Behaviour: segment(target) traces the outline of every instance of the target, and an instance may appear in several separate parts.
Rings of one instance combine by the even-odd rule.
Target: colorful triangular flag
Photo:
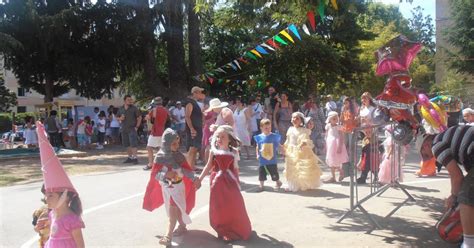
[[[301,38],[295,25],[293,24],[292,24],[288,27],[291,32],[300,40],[301,40]]]
[[[258,52],[254,49],[253,48],[250,52],[256,55],[261,58],[263,58],[259,52]]]
[[[268,53],[264,48],[259,45],[257,45],[256,48],[257,51],[262,54],[268,54]]]
[[[335,0],[331,0],[331,3],[334,9],[337,10],[338,10],[338,8],[337,1]]]
[[[308,20],[313,30],[314,31],[315,31],[316,25],[314,12],[312,11],[308,11],[307,14]]]
[[[288,43],[282,39],[282,38],[277,35],[276,34],[273,38],[278,42],[284,45],[287,45]]]
[[[271,39],[270,39],[266,41],[268,42],[267,43],[274,47],[278,49],[279,47],[280,46]]]
[[[261,43],[260,45],[272,51],[275,51],[275,49],[267,44],[265,43]]]
[[[325,3],[324,1],[320,1],[320,5],[318,7],[318,12],[320,16],[322,22],[324,22],[325,16]]]
[[[240,65],[237,60],[234,60],[233,62],[241,71],[242,69]]]
[[[280,30],[280,33],[293,43],[294,43],[294,41],[292,37],[290,36],[286,30],[282,30],[281,32]]]
[[[246,52],[245,55],[246,56],[252,59],[257,60],[257,58],[254,54],[250,52]]]
[[[304,32],[308,35],[311,35],[311,33],[310,33],[308,28],[306,24],[303,24],[302,28]]]

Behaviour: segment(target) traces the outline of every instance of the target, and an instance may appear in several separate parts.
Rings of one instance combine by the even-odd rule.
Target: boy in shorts
[[[282,184],[279,179],[279,175],[277,165],[277,160],[278,148],[281,148],[280,142],[281,136],[277,134],[271,132],[272,128],[271,121],[268,119],[262,119],[260,122],[260,128],[262,133],[253,137],[256,143],[256,150],[257,158],[259,161],[259,176],[260,186],[258,191],[261,192],[264,190],[264,183],[267,179],[268,174],[271,176],[272,180],[276,182],[275,190],[278,191]]]

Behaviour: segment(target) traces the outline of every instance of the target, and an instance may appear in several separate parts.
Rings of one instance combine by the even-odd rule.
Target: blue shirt
[[[254,140],[255,140],[258,147],[259,160],[260,166],[272,164],[277,164],[277,160],[278,148],[280,144],[281,136],[281,135],[273,133],[270,133],[268,136],[262,133],[254,136]]]

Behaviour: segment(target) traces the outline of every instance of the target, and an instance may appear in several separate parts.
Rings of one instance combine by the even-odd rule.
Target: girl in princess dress
[[[349,159],[345,144],[344,143],[344,135],[342,131],[342,127],[338,125],[339,120],[337,112],[331,111],[328,115],[326,122],[327,124],[325,128],[327,132],[326,143],[327,152],[326,153],[326,163],[331,169],[331,173],[332,177],[325,181],[325,183],[332,183],[336,182],[335,175],[336,170],[340,171],[339,172],[339,181],[342,181],[344,178],[344,173],[342,169],[342,164],[349,162]]]
[[[403,170],[399,169],[400,164],[403,165],[404,163],[407,147],[403,145],[400,149],[401,154],[399,162],[395,150],[395,148],[392,135],[393,129],[390,125],[385,128],[385,134],[386,138],[383,143],[384,147],[384,152],[378,175],[378,179],[380,183],[384,184],[388,184],[396,180],[402,181],[403,177]]]
[[[200,182],[211,172],[210,179],[210,200],[209,207],[210,223],[212,227],[217,233],[219,238],[226,241],[237,240],[248,240],[251,234],[251,225],[240,190],[237,161],[239,157],[237,148],[240,142],[235,135],[232,127],[227,125],[222,125],[217,128],[213,135],[211,142],[211,149],[208,161],[199,178]]]
[[[320,185],[321,170],[319,164],[319,159],[313,151],[313,143],[310,138],[311,131],[303,126],[304,122],[304,115],[300,112],[296,112],[292,114],[291,122],[293,126],[288,129],[286,140],[284,144],[285,158],[285,170],[284,172],[288,185],[287,191],[291,191],[295,192],[300,190],[317,189]]]

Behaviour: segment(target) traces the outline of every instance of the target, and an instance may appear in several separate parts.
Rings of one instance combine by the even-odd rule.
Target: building
[[[61,108],[69,109],[75,106],[111,106],[109,105],[120,106],[123,104],[123,96],[120,94],[118,89],[114,90],[112,99],[105,97],[98,100],[92,100],[78,95],[74,89],[69,92],[53,99],[53,103],[45,104],[43,95],[33,90],[28,90],[19,86],[17,79],[12,71],[6,70],[3,65],[3,59],[0,59],[0,73],[4,75],[5,87],[16,94],[18,105],[11,111],[18,113],[44,111],[49,105],[54,109],[61,110]]]

